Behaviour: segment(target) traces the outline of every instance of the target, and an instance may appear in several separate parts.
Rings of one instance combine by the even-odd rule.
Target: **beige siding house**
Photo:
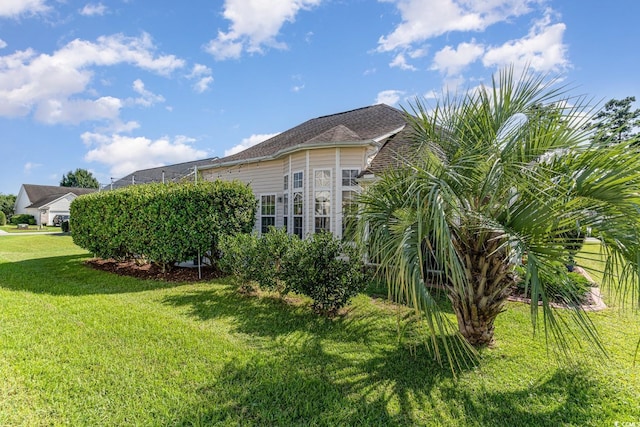
[[[239,153],[220,159],[214,159],[198,166],[199,173],[205,180],[238,180],[249,185],[259,201],[255,229],[263,233],[269,226],[284,227],[288,232],[302,237],[323,230],[329,231],[341,237],[352,198],[360,190],[359,179],[370,177],[394,161],[396,152],[403,144],[403,131],[407,125],[403,111],[381,104],[312,119]]]

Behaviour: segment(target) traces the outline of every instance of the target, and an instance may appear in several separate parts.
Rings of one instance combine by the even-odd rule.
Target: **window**
[[[358,208],[355,199],[358,192],[351,190],[342,190],[342,235],[343,237],[350,234],[354,231],[355,222]]]
[[[283,208],[283,225],[285,232],[289,233],[289,227],[288,229],[289,221],[289,175],[286,173],[283,177],[283,191],[284,189],[283,200],[284,205]]]
[[[323,170],[314,170],[314,185],[315,189],[314,194],[314,231],[317,233],[323,231],[332,231],[330,226],[331,220],[331,170]]]
[[[284,229],[287,233],[288,231],[288,227],[289,207],[289,194],[285,192],[283,196],[284,210],[283,223]]]
[[[359,169],[342,169],[342,236],[347,238],[354,230],[358,210],[357,203],[355,202],[358,191],[358,187],[357,178],[359,174]]]
[[[315,187],[318,188],[330,188],[331,186],[331,171],[329,170],[316,170],[315,173]]]
[[[261,232],[266,234],[269,230],[269,226],[275,226],[276,200],[276,195],[261,195],[261,205],[260,209],[261,217]]]
[[[354,187],[358,185],[357,182],[357,178],[359,174],[359,170],[357,169],[345,169],[343,170],[342,171],[342,186],[345,187]]]
[[[321,231],[330,231],[330,206],[331,202],[330,197],[330,191],[322,190],[324,191],[315,191],[315,208],[314,212],[315,218],[315,232],[317,233]]]
[[[304,175],[302,171],[293,173],[292,188],[293,188],[292,195],[292,233],[299,236],[302,239],[304,235],[304,199],[303,195],[304,179]]]
[[[304,207],[303,196],[301,192],[293,192],[293,234],[299,235],[297,236],[303,239],[303,215]]]

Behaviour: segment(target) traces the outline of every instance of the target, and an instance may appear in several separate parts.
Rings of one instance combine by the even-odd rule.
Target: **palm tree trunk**
[[[481,248],[466,253],[464,265],[468,285],[462,288],[462,293],[450,288],[449,296],[457,319],[460,332],[473,347],[491,346],[494,341],[494,322],[497,316],[503,311],[513,280],[513,276],[498,247],[498,242],[485,241]]]

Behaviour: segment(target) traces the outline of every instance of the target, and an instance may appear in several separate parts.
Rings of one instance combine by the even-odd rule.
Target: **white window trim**
[[[340,176],[336,178],[336,185],[338,189],[339,195],[339,212],[336,212],[336,217],[339,222],[340,233],[342,238],[342,234],[344,226],[344,221],[343,200],[342,196],[344,191],[353,191],[358,194],[362,192],[362,187],[356,183],[356,185],[352,186],[346,186],[342,184],[343,171],[348,170],[356,170],[358,175],[361,173],[361,168],[358,166],[345,166],[340,168]]]
[[[328,168],[313,168],[313,193],[312,197],[313,205],[312,210],[313,208],[313,233],[317,232],[316,231],[316,218],[329,218],[329,232],[333,231],[332,221],[333,215],[333,210],[331,202],[333,198],[333,172],[332,168]],[[325,191],[329,193],[329,215],[317,215],[316,210],[316,193],[320,191]],[[327,185],[323,186],[317,185],[316,178],[316,172],[322,172],[329,172],[329,181]]]
[[[260,200],[259,207],[259,230],[261,235],[263,233],[262,228],[262,218],[273,217],[274,226],[276,225],[277,211],[277,193],[261,193],[259,196],[259,202]],[[263,197],[267,197],[269,196],[273,196],[274,204],[274,215],[263,215],[262,211],[263,203]]]
[[[305,172],[304,170],[296,170],[298,171],[293,171],[290,176],[292,177],[291,180],[290,187],[291,191],[295,191],[298,190],[302,191],[304,190]],[[295,187],[295,175],[299,173],[302,173],[302,183],[301,187]]]
[[[354,166],[352,167],[341,167],[340,172],[340,179],[339,183],[340,188],[345,189],[351,189],[355,188],[359,189],[356,191],[361,191],[361,186],[357,184],[354,186],[344,186],[342,183],[342,179],[343,171],[350,170],[357,170],[358,174],[360,174],[361,170],[359,166]]]
[[[307,209],[305,195],[308,194],[305,184],[305,170],[296,170],[294,171],[290,171],[290,189],[289,193],[290,195],[289,199],[290,207],[290,220],[288,226],[291,234],[295,234],[294,230],[295,218],[299,217],[302,221],[301,237],[304,238],[306,234],[305,230],[307,214],[306,216]],[[294,208],[295,194],[300,192],[302,200],[302,213],[298,215],[295,214]],[[295,187],[294,184],[295,180],[294,176],[298,173],[302,173],[302,182],[300,187]]]

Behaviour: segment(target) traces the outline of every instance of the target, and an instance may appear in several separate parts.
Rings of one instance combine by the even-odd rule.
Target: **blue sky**
[[[573,87],[572,94],[592,96],[594,103],[640,94],[638,49],[640,1],[476,0],[204,0],[175,1],[109,0],[94,2],[67,0],[0,0],[0,193],[17,194],[22,183],[57,185],[63,174],[80,167],[91,171],[103,185],[138,169],[210,157],[227,155],[312,118],[383,102],[397,107],[408,106],[416,97],[430,98],[446,89],[465,90],[488,81],[492,73],[503,66],[530,64],[534,71],[556,75]]]

